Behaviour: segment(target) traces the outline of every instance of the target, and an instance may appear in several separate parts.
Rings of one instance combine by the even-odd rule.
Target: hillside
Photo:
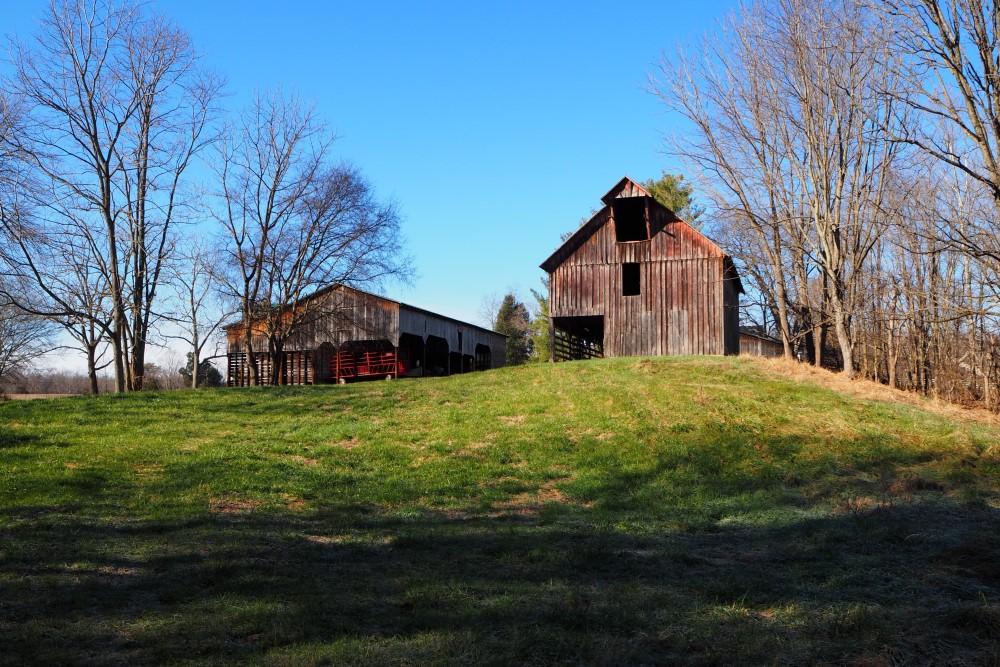
[[[0,403],[0,663],[512,664],[992,664],[1000,646],[1000,434],[994,422],[855,383],[840,392],[837,377],[747,358],[613,359],[508,369],[461,376],[322,387],[231,389]]]

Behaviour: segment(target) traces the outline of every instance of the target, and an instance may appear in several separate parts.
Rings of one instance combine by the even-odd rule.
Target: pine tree
[[[694,191],[692,186],[684,181],[683,175],[675,175],[664,172],[659,180],[650,179],[642,183],[643,187],[660,203],[670,209],[680,218],[691,225],[699,228],[701,224],[695,223],[705,210],[695,204],[693,195]]]
[[[514,294],[508,293],[504,298],[497,313],[494,329],[508,337],[506,343],[506,365],[519,365],[525,363],[531,354],[532,348],[530,333],[531,320],[527,309],[524,304],[517,300]]]
[[[220,387],[224,384],[222,375],[209,360],[203,360],[199,362],[198,375],[198,387]],[[178,370],[179,374],[183,377],[188,386],[190,386],[193,361],[193,354],[189,352],[187,355],[187,363],[185,367]]]
[[[549,280],[546,278],[542,280],[546,290],[542,292],[530,290],[536,301],[536,307],[530,327],[531,342],[533,350],[531,360],[545,362],[550,360],[550,337],[548,303],[548,294]]]

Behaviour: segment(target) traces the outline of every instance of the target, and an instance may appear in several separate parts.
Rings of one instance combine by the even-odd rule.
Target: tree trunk
[[[87,365],[87,369],[90,386],[90,391],[93,396],[99,394],[99,388],[96,364],[96,345],[86,345]]]

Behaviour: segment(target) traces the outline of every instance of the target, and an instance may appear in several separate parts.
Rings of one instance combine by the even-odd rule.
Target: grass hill
[[[796,366],[733,357],[609,360],[514,368],[454,377],[321,387],[229,389],[0,403],[0,663],[405,664],[998,664],[1000,621],[1000,434],[992,418],[945,408]]]

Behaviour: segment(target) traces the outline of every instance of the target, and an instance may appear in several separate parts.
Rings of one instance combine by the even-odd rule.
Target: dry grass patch
[[[165,467],[161,464],[151,463],[146,463],[135,466],[134,471],[137,476],[143,478],[147,478],[157,476],[163,473]]]
[[[349,438],[341,441],[327,443],[330,446],[336,448],[348,450],[352,450],[360,446],[363,442],[358,438]]]
[[[5,398],[12,400],[34,400],[41,399],[64,398],[78,396],[79,394],[60,393],[58,394],[7,394]]]
[[[861,379],[850,379],[840,372],[836,372],[806,364],[779,358],[777,359],[756,359],[756,363],[770,375],[779,379],[816,384],[828,389],[873,401],[893,403],[902,403],[920,408],[941,416],[961,420],[969,420],[988,425],[1000,427],[1000,415],[978,408],[967,408],[933,398],[928,398],[909,392],[892,388],[873,381]]]
[[[546,505],[551,504],[571,505],[588,508],[592,507],[593,503],[569,498],[556,486],[557,483],[571,478],[571,476],[564,476],[557,480],[550,480],[540,485],[536,490],[517,493],[504,501],[493,503],[491,516],[500,515],[514,515],[531,518],[537,517]],[[514,478],[501,478],[493,484],[497,484],[507,481],[521,481]]]
[[[489,443],[475,442],[477,443],[471,443],[456,452],[457,455],[483,460],[487,457],[483,451],[492,445]]]
[[[260,500],[231,497],[217,497],[209,499],[209,509],[212,513],[226,515],[235,515],[251,513],[259,509],[262,504]]]
[[[504,424],[509,426],[518,425],[522,424],[526,418],[525,415],[515,415],[513,416],[499,416],[498,420]]]
[[[290,461],[309,467],[314,467],[319,464],[319,460],[317,459],[300,455],[284,455],[280,454],[275,456],[277,458]]]
[[[308,507],[308,503],[302,498],[283,494],[282,499],[282,503],[285,508],[296,512],[304,511]]]

